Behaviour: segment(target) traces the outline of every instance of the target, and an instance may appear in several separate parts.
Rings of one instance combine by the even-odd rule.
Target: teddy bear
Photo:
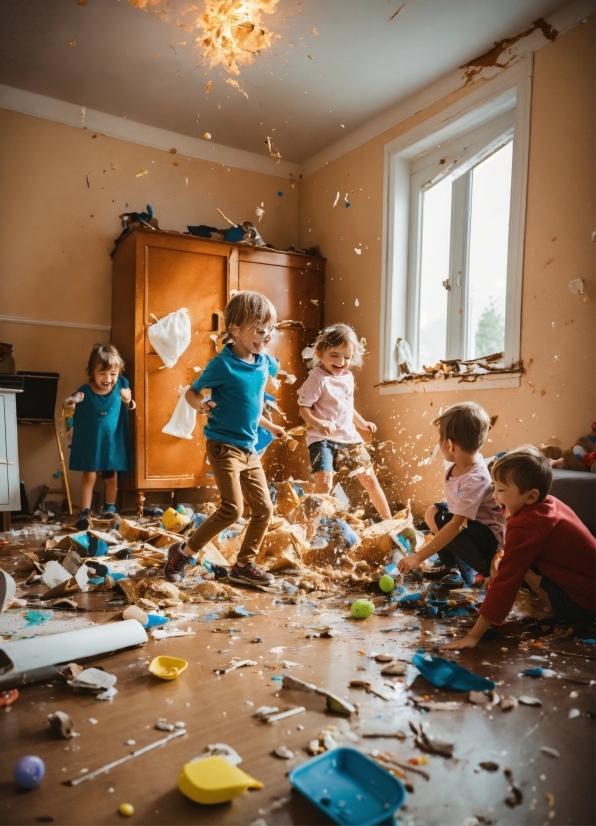
[[[596,473],[596,420],[591,425],[591,432],[582,436],[569,448],[563,451],[558,447],[551,445],[540,445],[539,449],[550,459],[552,467],[557,468],[563,468],[571,470],[591,472]]]

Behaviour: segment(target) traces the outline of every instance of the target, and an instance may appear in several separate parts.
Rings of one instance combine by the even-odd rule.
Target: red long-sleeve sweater
[[[596,540],[571,509],[556,498],[549,496],[542,502],[525,506],[507,521],[503,556],[499,564],[497,576],[489,585],[486,596],[479,613],[495,624],[500,624],[505,620],[514,603],[518,591],[527,570],[533,565],[544,575],[559,586],[579,605],[590,610],[595,610],[595,588]]]

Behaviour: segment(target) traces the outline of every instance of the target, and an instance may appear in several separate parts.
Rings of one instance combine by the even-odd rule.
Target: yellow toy
[[[249,788],[261,789],[264,785],[220,756],[214,756],[187,763],[181,769],[177,783],[179,790],[186,796],[195,802],[206,805],[212,805],[227,802],[241,795]]]
[[[165,680],[175,680],[188,666],[188,662],[182,659],[164,655],[153,658],[149,666],[149,671],[158,678]]]

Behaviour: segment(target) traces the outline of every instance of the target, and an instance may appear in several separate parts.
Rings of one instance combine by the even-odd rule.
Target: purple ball
[[[42,759],[34,755],[26,755],[18,761],[14,767],[13,774],[15,781],[19,787],[29,790],[37,787],[41,782],[45,774],[45,765]]]

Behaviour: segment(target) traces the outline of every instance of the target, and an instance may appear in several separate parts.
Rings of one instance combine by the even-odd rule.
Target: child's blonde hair
[[[513,483],[522,494],[534,489],[539,491],[538,501],[542,502],[548,494],[552,481],[552,470],[548,458],[537,448],[531,445],[524,445],[508,453],[495,461],[491,471],[493,479],[498,482]]]
[[[314,345],[315,355],[317,356],[332,348],[344,345],[349,345],[352,350],[351,366],[358,367],[362,366],[365,350],[364,343],[357,336],[353,328],[345,323],[338,323],[323,329],[319,334]]]
[[[488,414],[481,406],[473,402],[463,402],[452,406],[433,420],[432,424],[439,428],[439,437],[441,444],[450,439],[462,450],[466,452],[474,452],[480,449],[486,440],[491,424]]]
[[[231,298],[224,311],[224,317],[226,332],[230,337],[230,326],[242,327],[244,325],[273,327],[277,322],[277,312],[271,301],[265,295],[252,291],[239,291]]]
[[[96,343],[93,348],[90,355],[87,367],[87,374],[89,379],[93,379],[95,371],[98,367],[102,370],[109,370],[113,368],[117,369],[119,374],[122,374],[124,370],[124,361],[116,348],[111,344],[104,344]]]

